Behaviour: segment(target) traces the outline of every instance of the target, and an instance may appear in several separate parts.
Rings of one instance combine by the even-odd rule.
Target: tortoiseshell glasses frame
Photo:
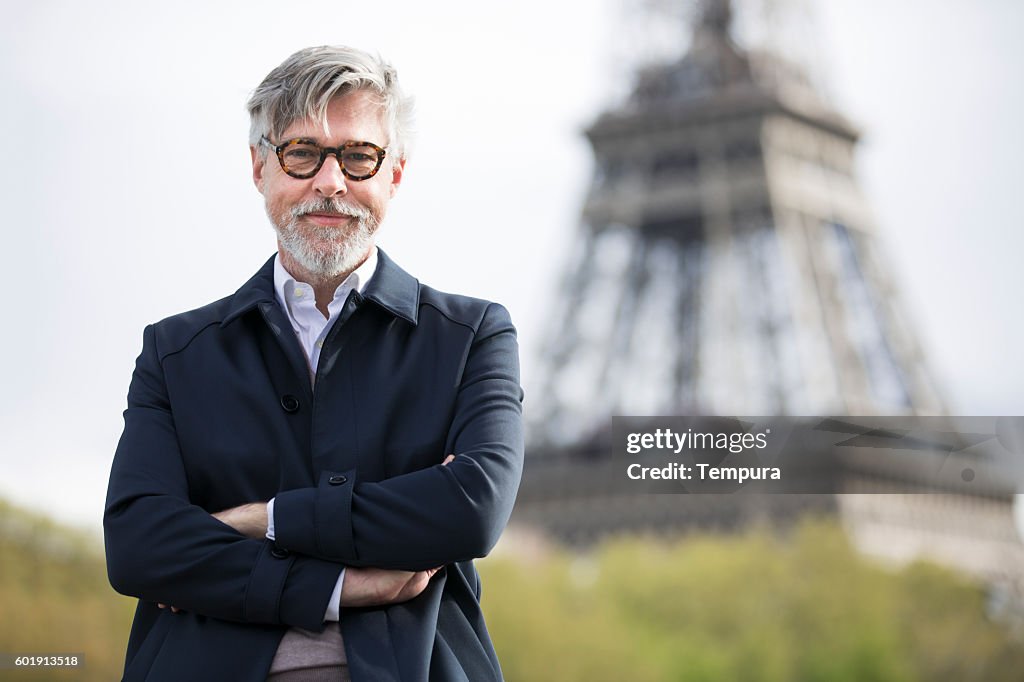
[[[314,140],[307,138],[293,138],[276,145],[264,135],[260,142],[274,149],[282,169],[289,176],[299,179],[309,179],[318,173],[329,154],[333,154],[337,160],[344,176],[352,181],[361,181],[373,177],[380,169],[386,156],[386,149],[367,141],[349,141],[337,147],[323,147]],[[295,163],[288,161],[288,154],[303,150],[312,151],[314,149],[320,154],[315,166],[309,171],[299,171],[295,169]],[[360,147],[367,148],[375,153],[376,159],[371,169],[369,165],[371,159],[355,159],[345,154],[351,150]],[[353,165],[355,169],[348,167]]]

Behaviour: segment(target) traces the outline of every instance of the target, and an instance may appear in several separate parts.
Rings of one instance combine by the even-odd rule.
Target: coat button
[[[280,402],[283,409],[289,413],[294,413],[298,411],[300,406],[299,400],[293,395],[289,394],[281,396]]]
[[[329,478],[328,483],[335,486],[337,485],[341,485],[347,482],[347,477],[343,475],[337,475]]]
[[[271,556],[277,559],[287,559],[290,555],[290,551],[283,548],[276,547],[271,550]]]

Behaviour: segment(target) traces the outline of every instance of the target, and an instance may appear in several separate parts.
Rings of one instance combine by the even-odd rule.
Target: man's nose
[[[313,189],[322,196],[329,197],[343,195],[347,192],[346,179],[342,171],[340,163],[334,154],[329,154],[313,179]]]

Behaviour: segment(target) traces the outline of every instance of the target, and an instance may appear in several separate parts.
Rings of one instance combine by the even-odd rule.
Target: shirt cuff
[[[275,541],[274,522],[273,510],[274,504],[274,497],[267,504],[267,508],[268,528],[266,534],[266,538],[272,541]]]
[[[325,613],[324,622],[340,621],[340,601],[346,569],[343,567],[339,576]]]

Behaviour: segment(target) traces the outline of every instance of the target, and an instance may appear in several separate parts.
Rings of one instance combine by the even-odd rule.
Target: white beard
[[[283,249],[295,259],[296,263],[310,274],[326,279],[333,278],[357,268],[367,256],[374,242],[373,236],[380,223],[368,209],[326,199],[318,201],[310,201],[292,207],[289,216],[273,216],[268,208],[268,214]],[[335,227],[313,226],[317,232],[314,238],[308,237],[309,223],[300,226],[300,221],[306,213],[331,212],[353,217],[355,221]]]

